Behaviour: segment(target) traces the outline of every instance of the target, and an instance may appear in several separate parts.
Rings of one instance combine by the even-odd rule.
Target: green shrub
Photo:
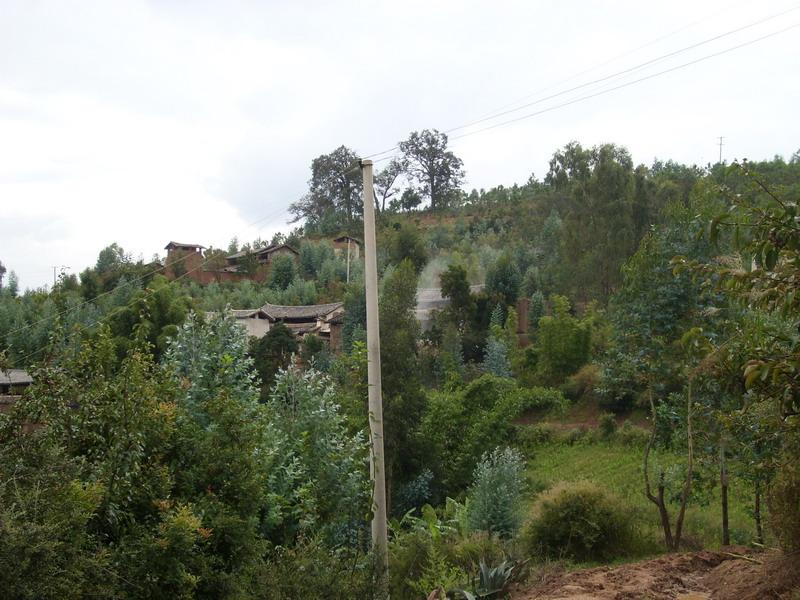
[[[525,390],[520,390],[513,380],[489,375],[483,375],[462,388],[430,393],[425,413],[420,426],[419,439],[425,440],[427,466],[433,471],[436,497],[441,498],[459,493],[469,485],[475,468],[486,449],[509,444],[513,430],[513,421],[522,414]]]
[[[561,414],[566,410],[568,403],[564,395],[559,389],[535,386],[531,388],[520,388],[516,395],[518,397],[521,407],[525,411],[535,411],[541,414],[548,413]]]
[[[465,506],[448,498],[446,506],[438,511],[429,506],[423,507],[421,516],[406,515],[400,523],[394,522],[392,528],[393,534],[390,540],[390,585],[391,597],[395,600],[415,600],[425,596],[438,586],[448,588],[461,587],[467,584],[471,574],[477,573],[481,561],[491,564],[499,564],[508,554],[508,549],[499,537],[483,533],[466,534]]]
[[[600,369],[598,365],[594,364],[587,364],[582,367],[574,374],[568,378],[561,388],[566,396],[572,400],[580,400],[582,399],[591,400],[595,399],[595,389],[600,381]]]
[[[474,472],[474,481],[468,492],[468,524],[473,531],[484,531],[498,534],[502,537],[510,537],[518,530],[520,523],[520,504],[523,487],[524,460],[517,451],[509,448],[497,449],[484,455]]]
[[[539,497],[533,508],[533,515],[523,536],[525,546],[532,555],[543,555],[550,558],[565,558],[581,561],[613,559],[626,553],[633,539],[633,527],[621,499],[614,497],[602,488],[588,481],[560,483]]]
[[[612,437],[617,428],[615,417],[613,413],[606,412],[600,415],[598,424],[601,434],[604,439],[608,439]]]
[[[588,430],[585,425],[579,427],[575,427],[567,431],[563,437],[563,441],[569,445],[574,445],[584,440],[587,436]]]
[[[302,540],[294,547],[277,546],[269,555],[255,578],[256,586],[260,591],[257,597],[264,600],[293,600],[299,598],[319,598],[347,600],[354,598],[375,598],[376,586],[373,556],[345,547],[330,549],[319,539]]]
[[[519,425],[515,426],[513,437],[514,443],[516,447],[526,454],[531,455],[538,448],[551,442],[554,436],[554,431],[551,425],[543,423],[532,425]]]
[[[650,432],[640,427],[634,426],[631,422],[626,420],[617,431],[616,435],[618,440],[624,445],[630,447],[644,447],[647,443],[650,437]]]

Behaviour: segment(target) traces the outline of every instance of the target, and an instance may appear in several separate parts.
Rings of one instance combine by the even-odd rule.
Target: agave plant
[[[448,591],[447,597],[452,599],[461,598],[468,600],[499,600],[508,596],[508,587],[516,580],[527,561],[518,561],[507,559],[497,566],[491,567],[481,560],[479,566],[477,582],[473,577],[472,590],[459,589]]]

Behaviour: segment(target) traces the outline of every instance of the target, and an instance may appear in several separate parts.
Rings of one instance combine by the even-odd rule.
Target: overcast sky
[[[153,0],[81,1],[0,0],[0,259],[28,288],[51,284],[53,264],[76,273],[95,262],[99,249],[115,241],[136,257],[161,253],[169,240],[225,247],[233,235],[244,241],[288,229],[286,208],[305,191],[311,159],[344,143],[364,155],[391,147],[415,129],[450,129],[490,114],[604,77],[793,8],[793,2],[523,0],[515,1],[274,2]],[[650,164],[656,157],[703,165],[718,159],[717,136],[725,136],[724,158],[789,156],[800,147],[800,29],[796,28],[709,60],[505,126],[452,141],[453,149],[465,162],[468,189],[526,181],[532,172],[543,178],[552,152],[573,139],[585,145],[611,142],[627,146],[636,162]],[[501,121],[577,99],[747,42],[800,22],[800,10],[793,11],[599,84],[589,85],[502,117]]]

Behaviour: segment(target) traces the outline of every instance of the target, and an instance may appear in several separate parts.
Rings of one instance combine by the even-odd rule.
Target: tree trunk
[[[669,515],[665,500],[665,493],[664,474],[663,470],[659,473],[658,496],[655,496],[652,492],[649,476],[649,455],[655,443],[656,435],[656,415],[654,402],[652,392],[652,387],[650,387],[648,392],[653,422],[651,435],[645,450],[643,461],[643,468],[645,483],[645,496],[658,507],[659,513],[664,536],[665,544],[668,550],[673,550],[673,540],[671,530],[671,524]]]
[[[754,487],[755,487],[754,510],[754,516],[756,528],[756,542],[763,545],[764,541],[761,511],[761,491],[759,479],[756,479]]]
[[[728,502],[728,493],[729,479],[728,475],[725,442],[720,444],[720,475],[721,497],[722,519],[722,545],[730,545],[729,521]]]
[[[686,508],[691,491],[693,472],[693,443],[692,420],[692,383],[690,379],[688,384],[687,393],[687,440],[688,452],[687,473],[682,492],[680,508],[675,526],[675,535],[673,541],[673,550],[678,550],[680,544],[682,529]]]

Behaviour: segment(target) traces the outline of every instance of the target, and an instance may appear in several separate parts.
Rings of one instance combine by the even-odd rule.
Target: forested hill
[[[544,180],[465,193],[464,166],[441,133],[413,133],[376,177],[385,473],[391,526],[389,586],[393,599],[445,598],[444,590],[463,589],[475,597],[506,597],[511,583],[526,573],[543,581],[555,561],[602,564],[668,552],[742,544],[783,549],[786,559],[758,584],[789,588],[800,543],[800,337],[800,227],[800,156],[699,167],[669,161],[637,166],[624,147],[568,145],[555,152]],[[53,289],[20,291],[11,271],[0,289],[0,378],[12,367],[28,368],[34,384],[20,392],[5,380],[0,415],[0,588],[14,598],[368,598],[382,587],[369,546],[370,497],[363,259],[333,246],[337,237],[361,235],[361,179],[351,150],[343,147],[313,160],[308,193],[291,207],[299,222],[289,233],[199,253],[189,244],[196,267],[134,260],[113,242],[78,276],[62,276]],[[415,313],[419,288],[436,288],[446,301],[422,330]],[[265,306],[331,303],[310,326],[288,317],[314,311]],[[273,320],[249,338],[237,318],[254,314]],[[193,269],[209,269],[208,284],[185,277]]]

